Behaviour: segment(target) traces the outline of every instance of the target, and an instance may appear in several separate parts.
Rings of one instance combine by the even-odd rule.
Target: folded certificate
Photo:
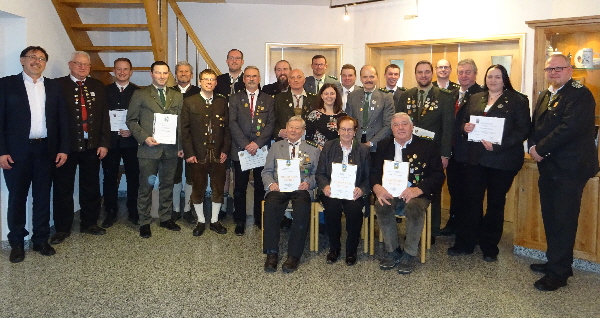
[[[277,159],[277,169],[278,183],[280,192],[292,192],[297,190],[300,185],[301,181],[300,174],[300,159]]]
[[[117,110],[109,110],[109,114],[110,120],[111,131],[128,130],[130,129],[126,126],[126,120],[127,110],[123,109],[119,109]]]
[[[431,131],[415,126],[413,129],[413,134],[417,136],[422,137],[429,139],[434,139],[435,135],[435,133]]]
[[[331,188],[331,197],[340,199],[353,200],[354,198],[354,192],[356,179],[357,169],[356,165],[336,163],[332,163],[332,169],[330,186]]]
[[[496,144],[500,145],[502,140],[505,118],[490,117],[480,116],[476,116],[470,115],[470,123],[476,124],[472,132],[468,134],[468,141],[480,142],[481,140],[485,140],[491,142],[492,144]]]
[[[176,144],[177,132],[177,127],[178,115],[168,114],[154,113],[153,137],[158,143],[163,144]]]
[[[240,161],[241,169],[243,171],[260,167],[262,167],[265,165],[266,159],[268,153],[267,146],[262,146],[264,147],[258,149],[255,155],[253,156],[246,150],[238,152],[238,156]]]
[[[388,160],[384,160],[383,170],[382,185],[393,197],[399,197],[402,192],[406,189],[408,185],[409,167],[409,162],[400,162]]]

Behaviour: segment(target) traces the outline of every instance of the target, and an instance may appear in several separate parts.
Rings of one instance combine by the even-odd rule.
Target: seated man
[[[282,266],[283,272],[290,273],[296,270],[304,249],[307,234],[309,226],[311,199],[309,191],[316,187],[315,174],[319,159],[320,151],[315,145],[311,145],[301,138],[305,131],[305,121],[299,116],[292,116],[286,124],[287,138],[274,143],[268,153],[264,168],[261,174],[263,183],[267,187],[266,192],[264,210],[264,244],[263,249],[267,256],[264,267],[266,272],[273,272],[277,270],[280,233],[280,224],[289,201],[291,200],[292,204],[294,221],[292,225],[289,239],[287,259]],[[289,192],[280,191],[278,176],[278,163],[289,163],[288,159],[300,159],[299,173],[300,179],[298,183],[297,190]]]
[[[375,205],[379,226],[383,235],[387,255],[380,262],[380,269],[389,270],[398,265],[398,274],[410,274],[415,266],[419,240],[424,226],[425,214],[433,193],[441,188],[445,177],[439,152],[439,148],[431,141],[413,136],[413,124],[409,116],[404,111],[393,115],[391,125],[393,136],[382,140],[378,143],[370,178],[373,190],[377,198]],[[385,160],[409,162],[409,168],[408,187],[397,197],[393,197],[382,185],[383,165]],[[402,206],[407,219],[405,249],[402,250],[399,243],[395,212],[397,208]]]

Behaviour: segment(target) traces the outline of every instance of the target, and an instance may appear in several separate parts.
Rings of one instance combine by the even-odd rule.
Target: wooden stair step
[[[73,24],[70,26],[74,29],[81,31],[148,31],[148,24]]]
[[[113,71],[113,67],[92,67],[91,71],[100,71],[111,72]],[[147,67],[133,67],[132,70],[135,71],[150,71],[150,67],[149,66]]]
[[[137,51],[135,52],[144,51],[151,52],[152,50],[152,46],[84,46],[79,48],[81,49],[81,50],[89,52],[130,52]]]
[[[56,0],[61,3],[72,7],[81,8],[144,8],[144,0]]]

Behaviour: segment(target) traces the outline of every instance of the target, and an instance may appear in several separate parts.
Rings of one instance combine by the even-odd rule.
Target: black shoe
[[[541,273],[546,274],[547,268],[547,263],[544,263],[540,264],[530,264],[530,268],[532,271]]]
[[[356,264],[357,258],[357,253],[355,252],[351,253],[347,253],[346,256],[345,262],[347,266],[352,266]]]
[[[23,242],[19,244],[14,244],[16,245],[12,247],[10,254],[9,259],[11,263],[18,263],[23,261],[25,257],[24,246]]]
[[[159,226],[167,229],[173,231],[179,231],[181,230],[180,226],[176,224],[173,220],[166,220],[168,221],[161,222],[160,221]]]
[[[198,222],[196,217],[195,214],[190,211],[186,212],[183,212],[183,219],[187,222],[191,224],[194,224]]]
[[[47,242],[44,242],[40,244],[33,244],[32,248],[34,252],[35,251],[38,252],[42,255],[47,256],[51,256],[56,254],[56,252],[54,248]]]
[[[297,270],[299,262],[299,258],[297,258],[292,256],[288,256],[286,260],[282,266],[282,271],[285,273],[291,273]]]
[[[102,227],[105,228],[110,228],[116,221],[116,216],[107,216],[104,220],[102,224]]]
[[[239,223],[238,223],[235,228],[235,234],[238,236],[243,236],[245,233],[245,224]]]
[[[147,225],[142,225],[139,230],[140,232],[140,236],[143,238],[149,238],[152,236],[150,226],[150,224],[145,224]]]
[[[496,262],[498,260],[497,255],[491,256],[493,255],[483,255],[483,258],[482,259],[487,262]]]
[[[171,214],[171,220],[175,221],[174,222],[182,218],[182,213],[177,211],[173,211]]]
[[[92,225],[92,226],[85,228],[80,229],[81,234],[82,233],[94,235],[102,235],[106,234],[106,230],[96,225]]]
[[[66,238],[70,236],[70,233],[68,232],[56,232],[50,239],[50,244],[59,244],[63,242]]]
[[[210,223],[209,229],[219,234],[225,234],[227,233],[227,229],[223,226],[221,222],[217,221],[218,222]]]
[[[289,218],[285,216],[284,216],[282,221],[280,225],[280,228],[285,230],[289,230],[291,227],[293,220]]]
[[[128,220],[134,225],[138,225],[139,219],[139,215],[137,214],[133,215],[129,215],[128,217]]]
[[[447,249],[447,254],[451,256],[456,256],[469,255],[473,253],[473,250],[468,251],[468,250],[462,248],[462,247],[455,245]]]
[[[278,259],[278,254],[276,253],[268,253],[267,256],[264,266],[264,270],[267,272],[275,272],[277,271]]]
[[[404,253],[398,249],[394,250],[394,251],[386,253],[383,259],[381,259],[379,265],[381,270],[389,270],[395,267],[400,261]]]
[[[333,264],[337,262],[340,256],[340,249],[335,249],[337,250],[329,250],[331,251],[327,254],[326,259],[327,264]]]
[[[193,236],[200,236],[204,233],[205,229],[205,223],[198,222],[196,227],[193,230]]]
[[[551,275],[546,274],[546,275],[534,283],[534,287],[539,290],[542,291],[554,291],[561,287],[563,287],[567,285],[567,279],[562,279],[550,276]]]

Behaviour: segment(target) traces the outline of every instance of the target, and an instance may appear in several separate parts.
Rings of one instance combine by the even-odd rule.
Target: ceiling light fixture
[[[345,10],[345,13],[343,19],[345,21],[349,21],[350,19],[349,12],[348,14],[347,6],[344,6]]]

